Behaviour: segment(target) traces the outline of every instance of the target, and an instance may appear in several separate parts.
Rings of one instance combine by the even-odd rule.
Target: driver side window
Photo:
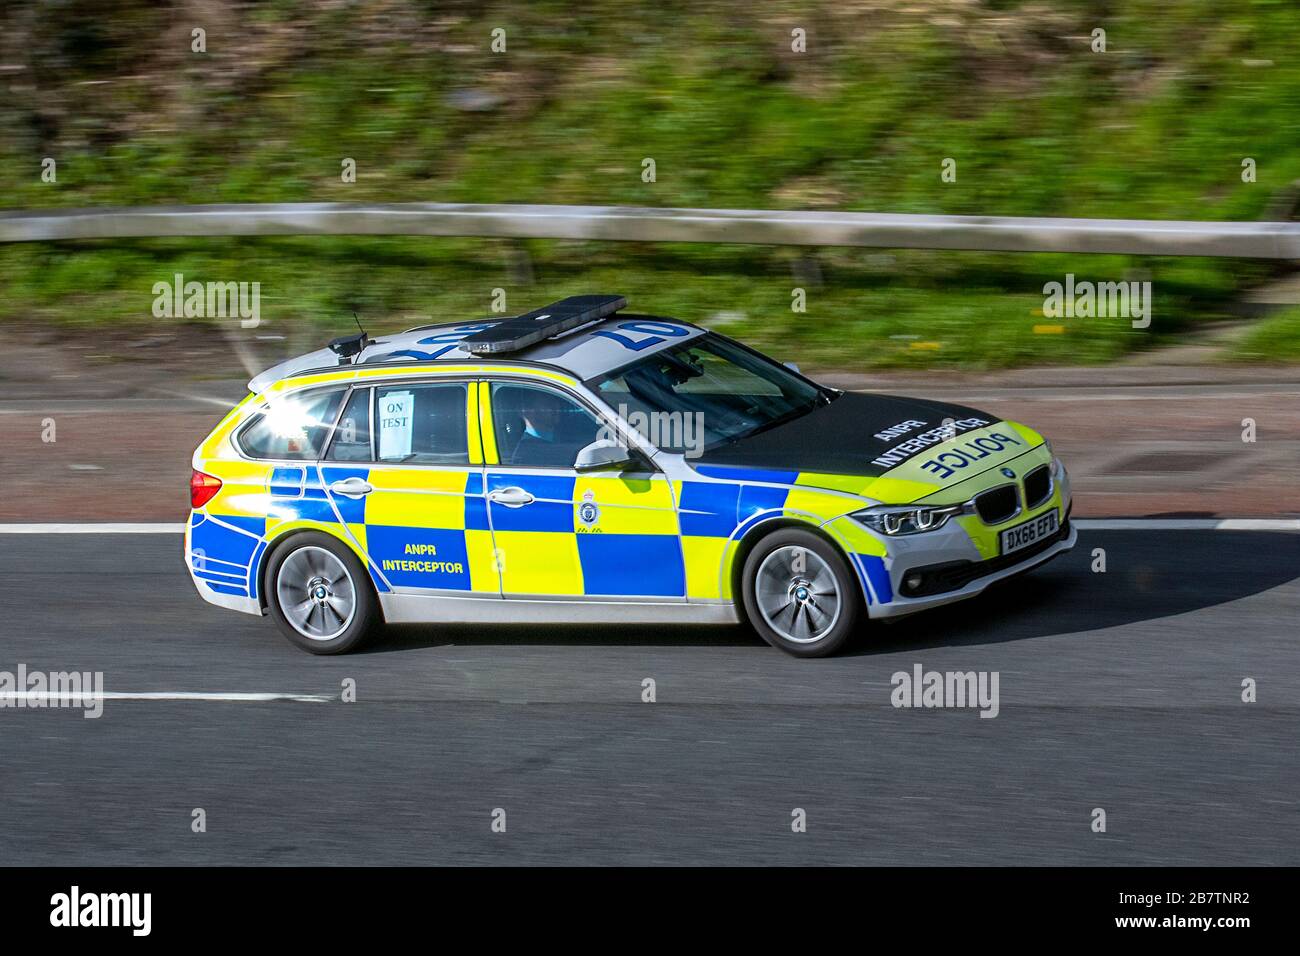
[[[491,386],[492,417],[498,457],[502,465],[547,468],[572,468],[579,450],[600,437],[602,422],[578,402],[553,389],[531,385],[495,381]]]

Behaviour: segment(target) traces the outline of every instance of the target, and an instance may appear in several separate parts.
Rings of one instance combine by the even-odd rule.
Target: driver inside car
[[[574,408],[556,396],[534,391],[529,397],[528,405],[522,411],[524,430],[513,456],[514,462],[539,466],[563,468],[572,467],[577,450],[594,440],[594,435],[575,434],[575,427],[590,424],[583,416],[572,414]]]

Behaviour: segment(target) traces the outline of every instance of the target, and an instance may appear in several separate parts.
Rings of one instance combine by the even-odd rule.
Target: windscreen
[[[586,383],[626,420],[645,434],[643,423],[654,429],[647,437],[662,449],[679,453],[729,442],[802,416],[833,396],[780,365],[726,339],[709,335],[657,352],[607,375],[597,377]]]

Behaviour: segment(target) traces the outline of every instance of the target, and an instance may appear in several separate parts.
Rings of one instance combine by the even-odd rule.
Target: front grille
[[[1029,472],[1024,479],[1024,496],[1027,509],[1032,509],[1043,503],[1050,497],[1052,490],[1049,465],[1042,465]]]
[[[995,573],[1025,562],[1040,554],[1059,542],[1068,538],[1070,533],[1070,518],[1068,512],[1057,533],[1019,551],[982,561],[953,561],[910,569],[903,574],[900,592],[905,597],[919,597],[940,594],[960,589],[976,579]],[[915,575],[920,575],[920,581],[915,587],[906,582]]]
[[[1007,485],[983,492],[973,499],[974,506],[980,518],[987,524],[994,525],[1009,519],[1017,512],[1019,504],[1015,485]]]

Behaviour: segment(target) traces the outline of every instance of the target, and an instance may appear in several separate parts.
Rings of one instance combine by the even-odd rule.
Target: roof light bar
[[[472,334],[461,340],[460,347],[473,354],[495,354],[516,351],[593,321],[609,316],[625,308],[627,304],[626,298],[618,295],[581,295],[569,297],[528,313],[504,320],[491,327]]]

